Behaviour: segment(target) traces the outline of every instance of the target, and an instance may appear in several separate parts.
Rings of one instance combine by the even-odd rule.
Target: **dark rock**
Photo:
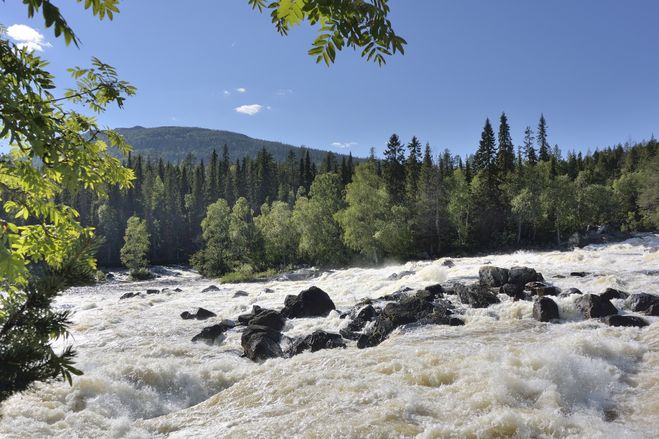
[[[542,275],[538,274],[535,269],[527,267],[512,267],[509,271],[508,279],[507,282],[513,284],[523,286],[530,282],[542,280]]]
[[[204,320],[216,316],[216,314],[208,310],[203,308],[199,308],[197,311],[195,318],[198,320]]]
[[[245,356],[253,361],[259,361],[273,358],[282,357],[283,353],[280,346],[281,332],[269,327],[256,325],[249,325],[243,332],[241,338],[241,344],[244,350]]]
[[[194,319],[195,317],[194,315],[187,311],[184,311],[184,312],[180,314],[180,317],[185,320]]]
[[[507,283],[500,287],[499,293],[507,295],[514,298],[516,300],[522,300],[525,298],[524,291],[524,286],[519,284],[511,283]]]
[[[631,294],[627,299],[625,303],[626,306],[633,311],[638,312],[642,312],[648,315],[655,316],[659,316],[659,297],[651,294],[643,293],[636,294]]]
[[[454,317],[450,317],[449,320],[449,325],[452,326],[462,326],[465,324],[463,320],[459,318]]]
[[[426,300],[413,296],[403,297],[398,303],[389,303],[378,316],[370,333],[362,335],[358,340],[358,347],[362,348],[376,345],[380,343],[396,328],[402,325],[411,323],[430,324],[444,324],[448,325],[450,322],[450,311],[444,306],[440,304],[434,304]]]
[[[192,342],[203,341],[211,343],[218,337],[225,333],[229,329],[233,327],[230,323],[222,321],[221,323],[203,328],[201,332],[192,338]]]
[[[274,293],[274,290],[270,288],[266,288],[262,291],[267,294]]]
[[[495,295],[482,285],[476,284],[468,286],[458,283],[454,285],[455,291],[463,304],[467,304],[475,308],[486,308],[493,304],[500,303],[500,301]]]
[[[393,301],[397,301],[404,297],[405,297],[407,292],[412,291],[412,288],[405,286],[391,294],[386,295],[379,298],[376,300]]]
[[[441,284],[435,284],[424,287],[424,290],[431,292],[436,298],[440,298],[444,297],[444,290]]]
[[[155,294],[159,294],[161,291],[157,289],[147,289],[146,292],[146,294],[150,295]]]
[[[649,323],[644,319],[640,317],[635,316],[621,315],[613,315],[602,318],[603,322],[611,326],[620,327],[643,327],[648,326]]]
[[[423,289],[425,290],[420,290],[416,293],[416,297],[420,298],[421,300],[425,300],[431,302],[435,301],[435,295],[431,292],[427,290]]]
[[[139,296],[140,293],[138,292],[129,292],[124,294],[119,298],[120,300],[127,299],[134,297]]]
[[[358,340],[363,334],[356,332],[351,331],[348,329],[341,329],[339,332],[342,337],[349,340]]]
[[[622,241],[630,238],[631,234],[624,233],[609,226],[604,225],[591,228],[584,233],[575,233],[568,239],[568,246],[573,248],[576,247],[582,247],[593,244],[603,244]]]
[[[315,268],[302,268],[297,270],[279,275],[276,279],[278,281],[299,281],[308,280],[316,277],[320,275],[321,271]]]
[[[327,316],[332,310],[336,309],[335,305],[327,293],[317,287],[313,286],[303,291],[296,296],[290,295],[285,298],[285,306],[281,313],[286,317],[293,318],[314,317]]]
[[[285,320],[283,316],[277,311],[266,309],[256,314],[253,318],[249,320],[248,325],[253,326],[251,325],[263,326],[271,328],[278,331],[282,330],[285,324]]]
[[[533,317],[537,320],[541,322],[548,322],[559,319],[559,310],[556,302],[548,297],[540,297],[534,302],[533,311]]]
[[[566,290],[561,292],[559,295],[560,298],[564,298],[574,294],[580,295],[584,294],[578,289],[576,288],[570,288]]]
[[[570,276],[575,277],[585,277],[589,275],[589,273],[585,272],[572,272],[571,271]]]
[[[585,319],[604,317],[617,314],[618,312],[617,308],[608,300],[596,295],[586,294],[579,297],[576,301],[577,307],[581,310]]]
[[[482,266],[479,270],[479,281],[481,285],[491,287],[499,287],[508,282],[509,273],[508,269],[491,266]]]
[[[525,285],[525,289],[530,291],[533,295],[540,296],[558,296],[562,291],[557,287],[551,286],[539,281],[534,282],[530,282]]]
[[[109,273],[109,272],[105,274],[106,280],[112,280],[116,277],[115,276],[113,273]]]
[[[233,298],[241,297],[245,297],[249,295],[247,292],[241,290],[234,293]]]
[[[604,292],[600,294],[600,298],[601,297],[608,300],[615,299],[627,299],[629,296],[629,294],[623,291],[611,288],[607,288]]]
[[[444,294],[447,295],[456,295],[457,293],[453,287],[446,287],[448,288],[444,288]]]
[[[412,275],[415,273],[412,271],[403,271],[399,273],[392,273],[391,275],[387,277],[387,280],[397,280],[410,275]]]
[[[353,320],[348,326],[348,331],[358,331],[362,330],[365,325],[370,321],[377,317],[378,312],[372,305],[368,305],[359,311]]]
[[[205,288],[201,291],[202,293],[216,291],[220,291],[220,288],[214,285],[211,285]]]
[[[441,265],[446,267],[451,268],[455,266],[455,264],[451,259],[447,259],[443,261]]]
[[[176,288],[172,291],[176,292],[180,292],[184,291],[182,289],[177,287],[178,288]]]
[[[328,333],[320,329],[305,337],[296,340],[288,351],[291,356],[299,354],[307,350],[314,352],[324,349],[345,348],[346,346],[340,334]]]
[[[238,316],[237,320],[238,320],[239,324],[244,325],[248,325],[251,320],[259,313],[263,310],[260,306],[256,305],[253,305],[252,312],[250,313],[243,314]]]

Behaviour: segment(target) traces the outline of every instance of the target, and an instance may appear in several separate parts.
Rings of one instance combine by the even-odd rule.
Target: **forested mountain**
[[[219,151],[227,144],[230,156],[235,160],[241,160],[245,157],[254,157],[264,148],[270,153],[275,161],[285,161],[290,150],[298,150],[302,148],[280,142],[255,139],[243,134],[227,131],[193,127],[184,127],[170,126],[147,128],[139,126],[129,128],[120,128],[116,129],[133,148],[135,154],[156,160],[161,158],[166,161],[177,163],[183,160],[190,154],[199,159],[207,161],[214,149]],[[309,151],[312,162],[319,164],[326,155],[326,151],[304,148]]]
[[[584,230],[590,225],[608,224],[626,231],[656,230],[659,224],[659,157],[655,138],[635,144],[617,145],[586,154],[570,151],[564,156],[557,146],[551,146],[546,120],[542,116],[536,131],[528,126],[516,147],[505,113],[500,116],[497,131],[487,119],[476,152],[461,158],[447,150],[435,155],[427,143],[424,148],[416,136],[406,143],[393,133],[388,142],[382,159],[373,156],[359,164],[328,152],[317,166],[307,150],[289,150],[284,160],[277,160],[264,148],[253,157],[233,158],[227,147],[211,153],[210,160],[170,162],[131,155],[125,164],[135,172],[134,188],[123,190],[109,188],[109,198],[103,200],[83,190],[71,195],[67,202],[80,212],[83,224],[95,227],[106,240],[98,255],[100,264],[118,265],[126,225],[131,215],[144,219],[150,239],[149,259],[154,263],[192,263],[205,275],[214,276],[233,271],[256,271],[302,263],[333,266],[354,262],[378,262],[386,258],[404,259],[437,256],[454,251],[498,250],[565,242],[571,233]]]

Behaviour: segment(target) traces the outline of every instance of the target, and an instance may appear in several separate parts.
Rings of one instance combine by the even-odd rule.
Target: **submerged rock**
[[[540,297],[535,300],[533,308],[533,317],[537,320],[541,322],[549,322],[559,319],[559,310],[556,302],[548,297]]]
[[[510,283],[523,286],[530,282],[537,281],[541,281],[544,279],[543,276],[534,269],[529,267],[516,267],[518,266],[510,268],[507,282]]]
[[[411,323],[432,324],[451,324],[450,316],[451,312],[447,307],[442,304],[434,304],[431,302],[415,296],[403,297],[398,303],[388,303],[376,319],[372,331],[367,334],[363,334],[358,341],[358,347],[362,348],[374,346],[380,343],[396,328],[402,325]]]
[[[643,327],[648,326],[649,323],[644,319],[640,317],[635,316],[621,315],[613,315],[602,318],[602,321],[607,324],[611,326],[620,327]]]
[[[191,313],[186,311],[182,313],[180,315],[184,320],[191,319],[204,320],[216,316],[216,314],[210,311],[203,308],[198,308],[197,312],[194,314]]]
[[[524,288],[532,293],[532,294],[540,297],[545,296],[556,296],[560,295],[561,291],[558,287],[551,286],[539,281],[535,281],[526,284]]]
[[[347,329],[352,332],[361,331],[367,323],[371,321],[377,317],[378,312],[373,306],[369,304],[361,309],[357,314],[354,319],[350,322]]]
[[[611,288],[607,288],[605,291],[600,294],[600,298],[601,297],[608,300],[615,299],[627,299],[629,296],[629,294],[623,291]]]
[[[308,350],[314,352],[324,349],[345,348],[346,346],[340,334],[328,333],[318,329],[311,334],[296,340],[288,352],[291,356],[296,355]]]
[[[569,289],[562,291],[559,295],[560,298],[564,298],[574,294],[578,295],[582,295],[583,294],[579,289],[575,288],[569,288]]]
[[[220,288],[214,285],[211,285],[205,288],[201,291],[202,293],[216,291],[220,291]]]
[[[119,300],[128,299],[130,298],[139,296],[141,294],[138,292],[127,292],[129,293],[125,293],[121,296],[120,296]]]
[[[497,267],[491,266],[482,266],[479,270],[479,281],[481,285],[489,287],[500,287],[508,282],[509,274],[509,270],[504,268]]]
[[[451,268],[455,266],[455,264],[451,259],[447,259],[443,261],[441,265],[446,267]]]
[[[296,296],[290,295],[285,298],[285,305],[281,314],[288,318],[319,317],[326,317],[331,311],[336,309],[335,305],[327,293],[317,287],[313,286],[303,291]]]
[[[637,294],[631,294],[625,302],[626,306],[633,311],[638,312],[642,312],[648,315],[655,316],[659,316],[659,297],[651,294],[643,293],[639,293]]]
[[[412,271],[404,271],[397,273],[392,273],[389,277],[388,275],[387,280],[397,280],[407,276],[413,275],[415,273]]]
[[[454,287],[457,294],[463,304],[467,304],[475,308],[485,308],[491,306],[489,305],[500,303],[500,301],[497,296],[481,284],[474,284],[467,286],[458,283],[454,285]]]
[[[146,292],[147,295],[158,294],[161,292],[160,290],[156,289],[147,289]]]
[[[245,297],[249,295],[246,291],[238,290],[240,291],[235,292],[233,296],[233,298],[241,297]]]
[[[424,290],[430,292],[436,298],[443,298],[444,296],[444,290],[441,284],[435,284],[424,287]]]
[[[516,300],[523,300],[527,297],[524,293],[524,284],[506,283],[500,287],[499,292],[500,294],[504,294],[514,298]]]
[[[608,300],[597,295],[589,294],[584,294],[576,300],[577,307],[579,308],[586,319],[597,318],[604,317],[617,314],[618,312],[617,308]]]
[[[172,290],[175,292],[180,292],[184,291],[180,288],[178,287]]]
[[[253,325],[249,325],[243,332],[241,338],[241,345],[244,350],[245,356],[253,361],[260,361],[272,358],[282,357],[283,353],[280,346],[281,334],[278,330],[265,326]]]
[[[201,332],[192,338],[192,342],[203,341],[210,343],[212,343],[215,339],[223,334],[228,330],[235,326],[232,322],[228,321],[223,321],[221,323],[203,328]]]
[[[585,272],[570,272],[570,276],[575,277],[585,277],[589,275],[589,273]]]

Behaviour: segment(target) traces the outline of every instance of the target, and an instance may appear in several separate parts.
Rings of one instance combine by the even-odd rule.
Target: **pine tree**
[[[405,184],[404,149],[400,142],[399,138],[396,134],[392,134],[387,144],[384,154],[383,176],[388,193],[394,204],[399,204],[403,201]]]
[[[506,114],[502,113],[500,118],[500,122],[498,136],[498,149],[496,162],[499,175],[503,177],[514,170],[514,163],[515,159],[514,148],[510,132],[510,128],[508,122]]]
[[[539,150],[539,161],[549,161],[550,157],[549,148],[550,148],[547,140],[547,128],[546,121],[542,113],[538,125],[538,138],[537,138]]]

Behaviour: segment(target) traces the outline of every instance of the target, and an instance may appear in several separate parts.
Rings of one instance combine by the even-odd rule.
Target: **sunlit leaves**
[[[269,10],[273,23],[280,34],[287,35],[290,28],[306,21],[313,26],[317,26],[319,34],[315,39],[308,53],[315,58],[317,62],[329,65],[335,61],[337,52],[347,47],[360,51],[361,56],[380,65],[385,64],[387,57],[399,52],[404,53],[406,41],[396,34],[388,17],[390,9],[387,0],[281,0],[276,2],[261,0],[247,0],[251,7],[260,11]]]

